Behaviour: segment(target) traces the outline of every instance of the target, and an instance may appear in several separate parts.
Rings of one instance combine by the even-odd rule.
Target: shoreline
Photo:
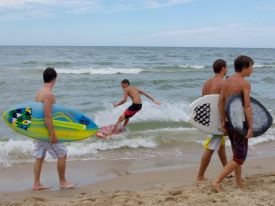
[[[242,191],[234,188],[234,178],[226,179],[223,185],[225,192],[221,193],[215,193],[209,182],[204,182],[199,185],[195,184],[198,166],[193,166],[185,168],[174,169],[167,169],[154,171],[126,173],[104,179],[91,184],[80,186],[70,190],[59,190],[35,191],[27,190],[16,192],[0,192],[0,205],[95,205],[124,205],[140,205],[204,205],[206,200],[210,200],[210,205],[225,205],[232,204],[237,201],[236,198],[240,201],[237,205],[255,205],[259,204],[266,205],[271,201],[275,201],[275,197],[271,194],[275,192],[275,163],[274,165],[275,156],[255,158],[248,158],[243,168],[243,177],[248,187]],[[206,176],[211,180],[219,173],[222,168],[218,162],[212,162],[206,172]],[[258,200],[251,196],[252,191],[256,197],[260,196]],[[255,204],[250,201],[249,198],[255,200]],[[240,192],[242,196],[243,200],[240,200]],[[118,167],[126,163],[122,162]],[[270,191],[270,195],[266,194]]]
[[[190,170],[197,173],[198,171],[201,156],[204,151],[201,147],[185,148],[185,156],[171,157],[169,156],[140,159],[107,159],[73,160],[69,160],[67,163],[66,175],[68,180],[72,182],[77,183],[78,187],[84,187],[87,185],[95,184],[124,176],[154,172],[158,173],[159,172],[175,170]],[[33,163],[17,163],[7,167],[0,167],[0,192],[14,192],[27,190],[31,188],[33,180]],[[273,151],[274,143],[270,142],[269,144],[263,144],[255,146],[250,146],[247,159],[248,164],[251,162],[257,161],[257,159],[269,160],[267,159],[274,157]],[[58,179],[56,169],[56,163],[45,161],[42,169],[41,178],[42,184],[51,186],[53,191],[59,190],[58,183]],[[209,165],[209,169],[207,169],[206,174],[210,173],[210,177],[213,173],[217,174],[217,170],[221,170],[221,165],[217,153],[215,152]],[[226,147],[227,157],[229,161],[231,158],[232,152],[230,147]],[[212,166],[213,168],[213,172],[208,172]],[[264,170],[260,172],[262,173],[269,172]],[[248,171],[254,171],[250,167]],[[268,168],[268,165],[261,167]],[[244,168],[246,167],[246,162]]]

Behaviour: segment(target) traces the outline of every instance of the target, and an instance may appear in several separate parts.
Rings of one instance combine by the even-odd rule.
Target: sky
[[[0,45],[28,45],[73,46],[160,46],[183,47],[228,47],[261,48],[275,48],[275,0],[270,0],[0,0]]]

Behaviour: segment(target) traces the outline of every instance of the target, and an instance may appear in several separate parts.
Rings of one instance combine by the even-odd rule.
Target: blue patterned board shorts
[[[46,142],[38,141],[34,143],[34,147],[33,156],[35,158],[45,158],[47,150],[53,159],[57,159],[62,157],[66,155],[67,155],[67,150],[64,145],[64,144],[59,142],[54,144],[51,144],[50,142]]]

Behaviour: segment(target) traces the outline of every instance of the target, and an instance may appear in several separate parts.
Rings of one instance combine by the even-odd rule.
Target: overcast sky
[[[0,45],[44,45],[87,46],[155,46],[222,47],[238,47],[275,48],[275,0],[269,0],[0,0]]]

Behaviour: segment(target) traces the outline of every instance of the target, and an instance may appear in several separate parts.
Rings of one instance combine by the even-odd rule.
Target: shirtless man
[[[140,111],[142,107],[142,103],[140,95],[144,95],[145,96],[158,105],[160,105],[160,101],[156,100],[148,94],[141,90],[135,87],[131,86],[130,87],[130,83],[128,79],[125,79],[121,81],[121,86],[124,91],[124,94],[122,99],[118,102],[113,104],[114,107],[116,107],[123,104],[127,101],[128,96],[130,97],[132,101],[132,105],[127,109],[125,111],[119,118],[112,130],[112,134],[113,133],[117,131],[119,126],[122,122],[124,119],[123,127],[127,127],[126,126],[128,123],[130,118],[135,115],[138,111]]]
[[[212,183],[214,189],[218,192],[222,191],[221,183],[225,177],[233,171],[235,171],[236,185],[239,189],[243,187],[241,176],[241,166],[244,162],[246,158],[248,150],[248,139],[253,136],[253,126],[252,111],[250,101],[250,82],[244,78],[248,77],[252,74],[253,70],[252,68],[254,63],[253,59],[247,56],[243,56],[241,55],[236,58],[234,62],[235,74],[225,81],[222,87],[219,102],[219,108],[221,116],[221,123],[225,133],[228,133],[233,153],[233,160],[229,161],[220,174]],[[235,132],[230,126],[227,121],[225,111],[225,104],[229,97],[236,94],[240,94],[243,96],[244,108],[244,113],[246,120],[247,127],[248,131],[245,137]]]
[[[223,166],[227,165],[227,160],[225,148],[225,140],[223,136],[221,135],[211,135],[213,136],[207,138],[204,143],[205,150],[201,160],[199,172],[197,176],[197,182],[204,181],[209,180],[203,176],[209,164],[214,151],[218,151],[218,155]],[[213,64],[213,70],[215,74],[215,75],[206,81],[202,89],[202,96],[206,95],[215,94],[220,94],[222,85],[224,81],[223,79],[227,73],[227,66],[225,61],[221,59],[217,59]]]
[[[37,190],[49,189],[50,187],[42,185],[40,181],[40,176],[43,162],[47,151],[51,155],[53,159],[57,159],[57,167],[59,178],[60,189],[64,189],[73,188],[75,184],[69,183],[71,182],[66,181],[65,174],[67,151],[63,143],[58,142],[53,125],[52,116],[52,106],[55,102],[55,98],[52,92],[53,87],[55,86],[57,74],[53,68],[48,68],[43,72],[44,85],[37,93],[35,99],[36,102],[42,102],[44,105],[44,109],[45,123],[49,133],[49,142],[37,141],[34,144],[34,148],[33,157],[35,157],[34,170],[34,181],[32,189]]]

